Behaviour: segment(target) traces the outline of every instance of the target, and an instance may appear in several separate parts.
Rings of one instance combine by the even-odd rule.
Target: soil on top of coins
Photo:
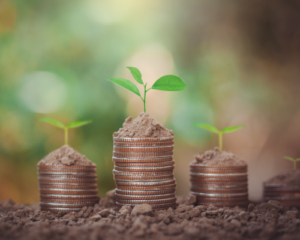
[[[30,205],[16,204],[10,199],[0,203],[0,239],[29,240],[33,239],[40,240],[79,240],[92,239],[113,240],[117,239],[124,240],[146,239],[163,240],[192,240],[196,239],[203,240],[255,240],[300,240],[300,221],[298,208],[286,207],[276,201],[270,201],[266,203],[256,204],[250,203],[246,209],[237,207],[231,208],[225,207],[219,208],[214,206],[194,205],[196,199],[192,197],[188,199],[178,198],[178,206],[174,209],[170,208],[166,210],[153,210],[149,204],[138,205],[133,208],[129,206],[124,206],[119,210],[109,198],[101,198],[98,204],[87,207],[83,207],[81,211],[65,214],[40,211],[38,205]]]
[[[270,184],[282,184],[288,186],[300,186],[300,170],[291,170],[282,173],[272,178],[265,182],[265,183]]]
[[[66,166],[87,165],[91,166],[96,164],[93,163],[84,156],[71,147],[67,145],[65,145],[60,148],[52,152],[42,159],[38,164],[38,166],[43,165],[47,165]]]
[[[195,163],[202,164],[209,166],[247,166],[246,162],[240,159],[236,156],[234,154],[223,151],[220,151],[218,147],[216,147],[212,150],[207,151],[203,154],[200,153],[195,156]]]
[[[172,137],[173,135],[173,131],[171,130],[166,129],[163,125],[158,122],[147,113],[141,112],[137,118],[136,119],[132,119],[132,117],[128,117],[123,124],[123,128],[120,128],[117,133],[116,131],[113,135],[114,137],[123,138],[127,137],[130,138],[151,138]]]

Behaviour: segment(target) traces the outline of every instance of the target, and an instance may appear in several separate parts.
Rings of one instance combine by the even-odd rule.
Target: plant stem
[[[222,141],[223,137],[223,133],[221,132],[219,132],[219,150],[222,151],[223,145]]]
[[[66,127],[64,128],[65,132],[65,145],[68,145],[68,128]]]
[[[294,162],[294,170],[296,170],[296,161],[292,161]]]
[[[147,82],[144,86],[144,97],[143,101],[144,105],[144,111],[146,114],[146,93],[147,91],[146,90]]]

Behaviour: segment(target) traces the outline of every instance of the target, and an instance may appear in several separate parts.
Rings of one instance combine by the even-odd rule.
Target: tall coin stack
[[[42,211],[60,212],[59,211],[65,212],[80,211],[83,206],[94,206],[99,201],[97,183],[96,166],[64,166],[46,165],[38,164],[38,175],[40,195],[40,206]]]
[[[190,165],[191,193],[196,196],[198,205],[209,205],[233,207],[236,206],[245,207],[248,203],[248,194],[247,171],[247,165],[243,166],[210,166],[199,164],[194,160]]]
[[[296,206],[300,207],[300,186],[294,185],[294,186],[282,184],[280,184],[264,183],[264,192],[263,197],[264,201],[275,200],[280,202],[284,205],[291,206]]]
[[[114,145],[113,160],[115,163],[115,167],[113,171],[116,187],[116,206],[121,207],[124,205],[134,206],[140,204],[146,203],[151,205],[155,209],[164,209],[176,206],[176,201],[175,192],[176,184],[173,173],[174,165],[173,157],[174,139],[173,137],[156,138],[120,138],[114,137]]]

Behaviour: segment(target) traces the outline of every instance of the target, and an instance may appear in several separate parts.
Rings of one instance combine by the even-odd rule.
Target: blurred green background
[[[189,85],[184,91],[172,93],[151,90],[147,96],[147,109],[149,114],[169,128],[174,130],[177,191],[177,195],[187,195],[189,191],[189,164],[197,152],[213,148],[217,143],[216,136],[193,127],[193,123],[202,122],[213,124],[220,128],[228,126],[246,124],[248,128],[224,137],[225,150],[233,152],[249,164],[249,191],[251,200],[261,200],[262,182],[283,170],[292,168],[292,163],[282,159],[284,155],[300,157],[300,115],[299,102],[300,78],[300,1],[281,1],[195,0],[187,1],[89,0],[42,1],[34,0],[0,0],[0,201],[10,197],[17,202],[29,203],[39,202],[36,163],[50,152],[62,146],[64,134],[61,130],[37,121],[42,117],[50,117],[66,123],[92,119],[93,123],[78,129],[70,130],[70,145],[97,164],[99,191],[101,196],[114,187],[112,153],[112,133],[118,130],[127,116],[135,117],[143,110],[141,99],[106,80],[112,77],[132,78],[125,66],[138,66],[149,85],[161,76],[167,74],[177,74]]]

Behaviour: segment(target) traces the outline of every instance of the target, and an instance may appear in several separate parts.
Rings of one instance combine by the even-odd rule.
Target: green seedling
[[[156,81],[153,85],[153,86],[147,89],[147,83],[144,83],[142,79],[142,75],[141,73],[137,68],[133,67],[127,67],[130,71],[133,77],[136,81],[138,83],[144,86],[144,97],[142,97],[136,85],[134,84],[130,81],[126,79],[120,78],[113,78],[108,80],[134,93],[138,96],[140,97],[143,102],[144,106],[144,112],[146,112],[146,94],[149,90],[154,89],[152,90],[171,91],[180,91],[186,88],[186,84],[178,77],[174,75],[167,75],[163,76]]]
[[[296,162],[299,161],[300,161],[300,158],[296,158],[296,159],[286,156],[284,156],[284,158],[289,160],[293,162],[294,170],[296,170]]]
[[[39,120],[42,122],[46,122],[57,127],[64,129],[65,143],[65,145],[68,145],[68,129],[71,128],[75,128],[88,124],[92,122],[91,120],[87,121],[81,121],[70,123],[67,125],[66,126],[60,122],[50,118],[43,118]]]
[[[195,126],[200,127],[211,132],[218,134],[219,138],[219,147],[220,151],[222,151],[223,145],[223,134],[226,133],[232,132],[246,127],[245,125],[241,126],[234,126],[225,128],[221,130],[219,130],[213,126],[207,124],[201,123],[196,123]]]

